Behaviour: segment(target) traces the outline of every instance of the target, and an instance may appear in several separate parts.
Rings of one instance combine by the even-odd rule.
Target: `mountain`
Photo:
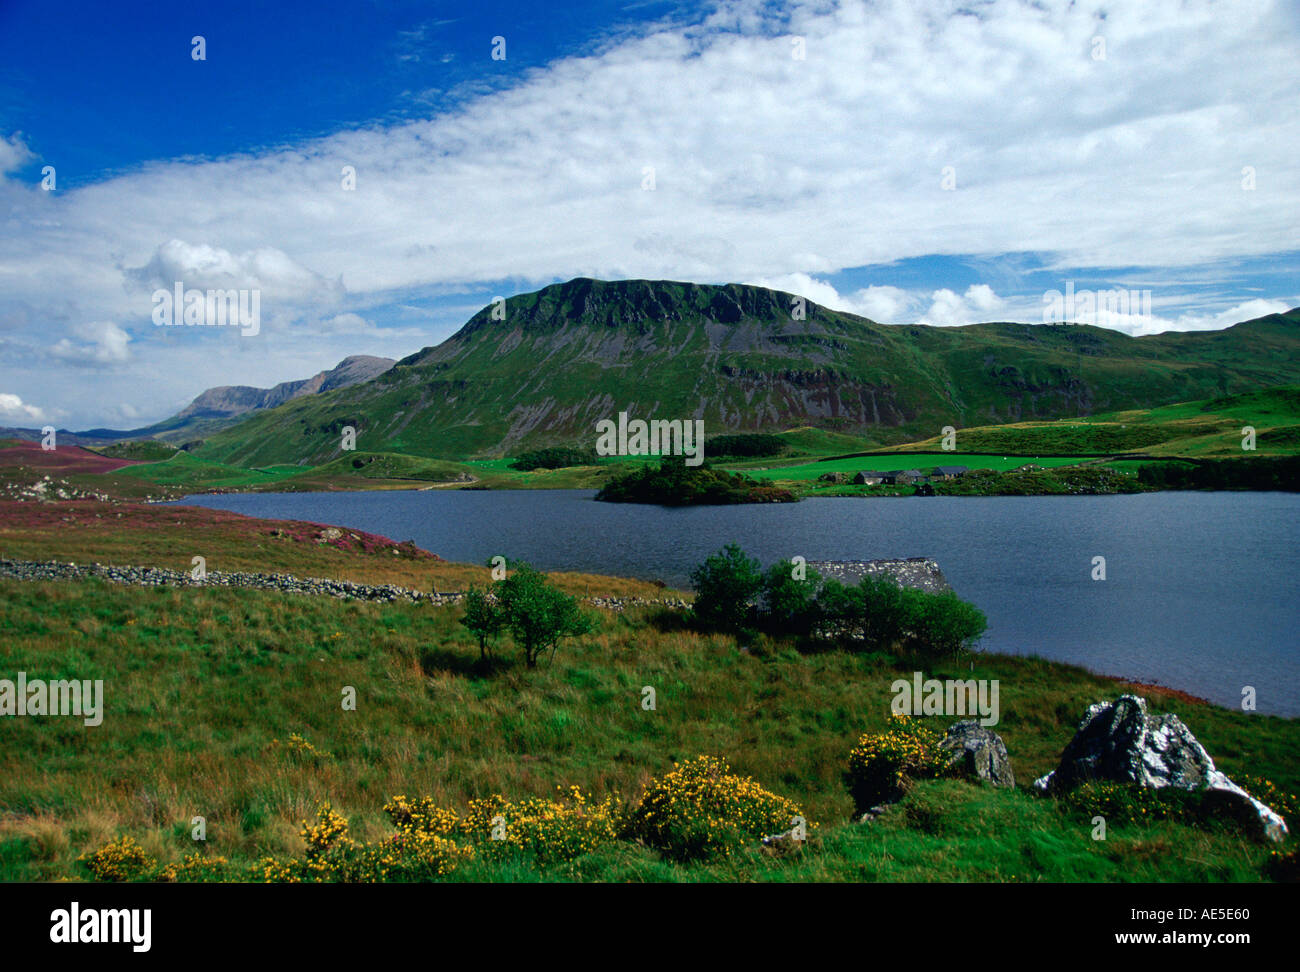
[[[186,443],[231,425],[250,412],[273,408],[303,396],[338,390],[375,378],[393,366],[394,359],[355,354],[346,358],[333,368],[319,373],[308,379],[280,383],[269,389],[246,386],[221,386],[207,389],[176,415],[151,426],[129,430],[99,428],[76,432],[58,430],[59,441],[70,445],[91,446],[126,440],[155,439],[176,444]],[[0,428],[0,436],[36,441],[41,438],[40,430],[27,428]]]
[[[1067,417],[1201,399],[1300,381],[1300,308],[1210,332],[1178,332],[1138,337],[1087,325],[995,323],[950,327],[884,325],[805,302],[806,318],[793,320],[794,295],[759,287],[637,280],[607,282],[582,278],[507,299],[503,316],[486,306],[443,344],[421,350],[369,381],[260,410],[209,438],[198,455],[240,465],[325,461],[338,455],[342,428],[356,427],[359,449],[453,458],[509,454],[548,445],[594,443],[596,422],[626,410],[633,418],[704,419],[706,434],[809,426],[864,435],[883,444],[937,434],[941,428]]]
[[[230,419],[251,411],[274,408],[299,397],[345,388],[371,379],[385,372],[396,363],[393,359],[361,355],[344,358],[335,368],[320,372],[308,379],[280,383],[267,390],[248,386],[222,386],[209,389],[199,395],[173,419],[159,424],[163,425],[177,420]],[[167,435],[158,435],[159,439],[178,436],[170,429]]]

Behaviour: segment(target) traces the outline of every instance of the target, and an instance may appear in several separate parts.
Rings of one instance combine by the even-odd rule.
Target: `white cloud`
[[[577,276],[799,281],[811,299],[880,320],[955,323],[1022,316],[1020,305],[1000,304],[993,285],[918,293],[879,286],[832,299],[817,280],[841,270],[936,254],[1052,253],[1056,267],[1185,267],[1292,252],[1300,192],[1300,116],[1294,84],[1276,65],[1297,63],[1300,37],[1287,2],[1167,0],[1087,6],[1065,0],[915,3],[911,1],[776,4],[738,0],[696,26],[627,34],[590,56],[562,59],[438,118],[352,130],[288,148],[211,160],[160,161],[97,183],[52,193],[0,179],[0,291],[10,303],[47,308],[55,295],[71,304],[68,321],[114,321],[122,337],[81,338],[68,325],[35,319],[12,334],[49,345],[69,363],[109,363],[147,345],[153,371],[196,388],[224,382],[256,354],[262,368],[275,333],[254,351],[200,329],[152,329],[147,286],[265,287],[264,317],[297,321],[346,318],[341,299],[372,309],[388,294],[510,280],[526,283]],[[806,38],[806,60],[791,58],[792,34]],[[342,166],[356,166],[356,190],[340,186]],[[1106,37],[1106,60],[1092,59],[1091,38]],[[1256,190],[1240,186],[1244,166],[1256,169]],[[655,168],[655,190],[641,190],[644,167]],[[955,191],[940,185],[947,165],[957,173]]]
[[[0,421],[11,422],[37,422],[44,421],[46,416],[43,410],[36,406],[24,403],[18,395],[9,393],[0,393]]]
[[[345,312],[323,320],[306,328],[307,330],[316,329],[324,333],[345,334],[356,334],[372,332],[376,329],[372,323],[360,315],[352,312]]]
[[[30,161],[35,157],[26,144],[21,132],[7,137],[0,136],[0,177],[16,170]]]
[[[243,289],[264,291],[267,295],[316,299],[335,299],[343,293],[342,281],[329,281],[298,263],[282,251],[273,247],[263,247],[237,254],[225,249],[205,244],[194,245],[178,239],[173,239],[159,246],[146,265],[127,270],[128,277],[150,288],[171,289],[177,281],[192,289]]]
[[[103,366],[120,364],[127,361],[130,356],[129,345],[131,338],[129,334],[112,321],[87,323],[76,328],[74,333],[80,340],[76,342],[64,337],[49,349],[52,356],[68,363],[79,366]]]
[[[942,288],[931,293],[931,306],[919,323],[943,326],[969,324],[988,320],[991,313],[1005,306],[1006,302],[1001,298],[986,284],[970,285],[962,296],[950,289]]]

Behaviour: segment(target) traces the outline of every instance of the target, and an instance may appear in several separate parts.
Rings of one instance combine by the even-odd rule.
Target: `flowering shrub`
[[[802,814],[796,804],[761,787],[752,779],[731,774],[726,763],[711,756],[698,756],[650,783],[640,803],[629,814],[624,833],[676,858],[688,860],[730,856],[735,850],[768,835],[788,831]]]
[[[848,763],[849,788],[859,809],[863,810],[879,803],[897,800],[907,791],[912,780],[938,777],[945,774],[950,757],[937,747],[943,738],[940,734],[905,715],[893,715],[889,729],[883,732],[864,734],[849,754]]]
[[[1280,789],[1268,779],[1251,775],[1233,775],[1233,780],[1253,796],[1267,805],[1282,817],[1290,827],[1293,821],[1300,819],[1300,798],[1294,794]]]
[[[157,876],[159,880],[169,882],[214,882],[227,880],[229,863],[225,857],[208,855],[198,852],[192,852],[180,862],[166,865]]]
[[[484,853],[496,853],[508,849],[522,850],[545,862],[571,860],[617,838],[622,816],[621,804],[611,795],[597,802],[574,785],[559,799],[529,798],[514,803],[499,795],[469,801],[466,814],[462,817],[452,810],[437,806],[427,797],[412,802],[400,794],[383,807],[401,834],[429,834],[466,840]]]
[[[300,833],[307,846],[303,859],[278,860],[266,857],[253,868],[253,878],[269,882],[286,883],[335,881],[357,883],[388,881],[420,881],[445,876],[463,861],[472,858],[474,849],[433,833],[405,829],[375,844],[361,844],[349,837],[349,822],[326,802],[319,807],[315,824],[305,821]]]
[[[78,858],[98,881],[123,882],[141,880],[150,874],[156,866],[155,860],[149,857],[138,843],[128,835],[124,835],[94,851],[82,855]]]
[[[1171,788],[1154,789],[1135,784],[1112,781],[1088,781],[1061,797],[1066,807],[1085,817],[1102,816],[1109,823],[1130,823],[1198,816],[1199,794]]]

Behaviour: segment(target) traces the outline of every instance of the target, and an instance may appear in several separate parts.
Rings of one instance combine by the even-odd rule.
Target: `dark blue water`
[[[1300,610],[1294,576],[1300,542],[1300,495],[1284,493],[1167,493],[1088,497],[891,498],[822,498],[787,504],[678,508],[596,503],[590,491],[424,491],[240,494],[189,497],[185,502],[257,516],[337,524],[414,542],[448,559],[482,564],[498,553],[541,567],[657,579],[685,588],[690,568],[731,540],[765,563],[798,555],[814,560],[925,556],[936,559],[958,594],[980,606],[990,621],[982,648],[1078,663],[1101,673],[1157,682],[1231,706],[1240,706],[1243,686],[1256,687],[1258,712],[1300,716]],[[1093,557],[1106,558],[1106,580],[1091,580]]]

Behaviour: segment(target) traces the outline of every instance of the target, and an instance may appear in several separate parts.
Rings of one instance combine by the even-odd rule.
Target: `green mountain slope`
[[[635,418],[704,419],[706,432],[777,431],[799,426],[864,436],[884,444],[936,434],[941,428],[1072,417],[1202,399],[1300,381],[1300,309],[1236,325],[1223,331],[1133,337],[1091,326],[994,323],[952,328],[883,325],[807,303],[805,320],[792,319],[793,295],[757,287],[652,281],[605,282],[581,278],[506,300],[503,321],[486,307],[446,342],[411,355],[375,379],[336,391],[296,399],[215,434],[197,453],[206,459],[246,466],[305,461],[318,464],[339,455],[341,429],[356,427],[358,449],[452,458],[497,455],[557,444],[594,442],[596,422],[626,410]]]

